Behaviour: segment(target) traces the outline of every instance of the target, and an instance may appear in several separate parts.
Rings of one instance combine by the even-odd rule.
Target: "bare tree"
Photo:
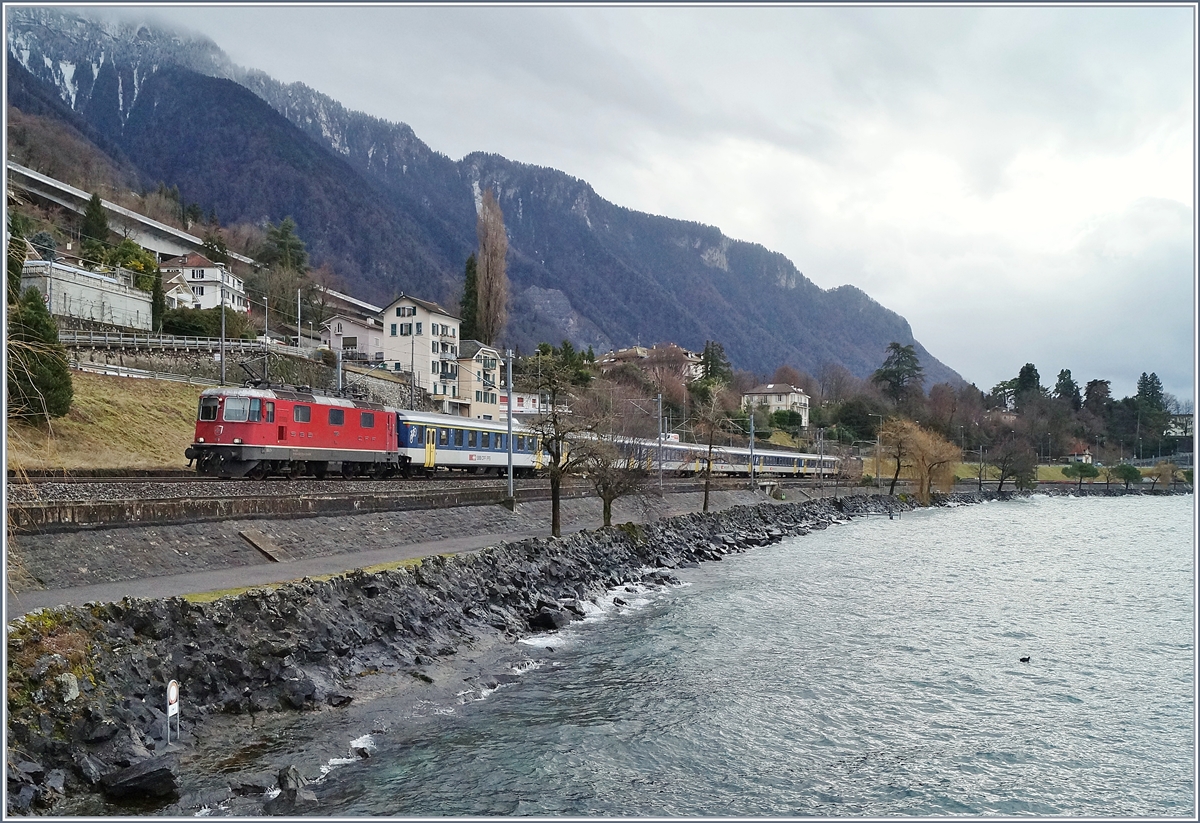
[[[828,362],[820,368],[818,375],[820,390],[820,402],[836,403],[849,397],[856,389],[859,382],[842,364]]]
[[[911,453],[915,426],[911,421],[895,418],[890,418],[884,423],[879,432],[880,449],[885,457],[895,461],[895,469],[890,485],[888,494],[893,496],[902,470],[911,464]]]
[[[724,429],[730,418],[731,412],[738,407],[738,396],[732,393],[722,384],[712,386],[709,394],[694,406],[692,424],[695,435],[699,437],[698,442],[706,443],[706,460],[703,511],[707,512],[709,508],[710,489],[714,444],[718,433]]]
[[[581,356],[564,343],[563,349],[555,349],[546,344],[540,346],[538,352],[523,361],[518,386],[523,390],[537,393],[541,397],[540,413],[526,424],[550,458],[547,469],[551,491],[551,531],[553,536],[561,536],[560,504],[562,483],[567,476],[577,471],[587,459],[588,449],[576,449],[574,444],[586,441],[594,437],[604,418],[598,411],[594,393],[586,390],[592,376],[583,368]]]
[[[651,400],[640,395],[632,394],[626,387],[616,384],[591,386],[592,399],[584,410],[601,415],[592,437],[579,439],[574,448],[583,454],[583,466],[594,489],[603,502],[604,526],[611,526],[613,502],[621,497],[639,493],[644,490],[654,458],[654,447],[651,440],[655,435],[656,421],[650,418]],[[607,394],[607,409],[601,406]]]
[[[479,250],[477,257],[476,282],[477,317],[476,326],[480,341],[490,346],[494,345],[507,319],[508,281],[506,270],[506,259],[508,244],[502,211],[489,187],[484,193],[477,223]]]

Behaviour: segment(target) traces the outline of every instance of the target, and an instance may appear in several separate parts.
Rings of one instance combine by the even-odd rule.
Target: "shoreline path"
[[[152,599],[287,582],[301,578],[340,574],[361,568],[430,556],[473,552],[499,543],[549,535],[550,505],[546,500],[519,505],[514,513],[500,506],[477,506],[415,511],[284,519],[249,519],[167,526],[148,525],[17,537],[15,556],[10,552],[5,600],[6,622],[38,608],[118,601],[127,596]],[[617,500],[612,522],[644,522],[702,509],[702,493]],[[601,502],[593,497],[562,500],[562,533],[596,528],[602,523]],[[247,542],[240,532],[251,529],[262,532],[296,559],[274,563]],[[709,510],[765,502],[770,498],[754,491],[713,491]]]

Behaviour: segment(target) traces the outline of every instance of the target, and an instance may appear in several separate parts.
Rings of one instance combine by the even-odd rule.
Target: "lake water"
[[[607,608],[566,632],[533,640],[554,647],[547,663],[479,701],[381,735],[372,758],[335,767],[320,784],[322,815],[821,816],[947,815],[1195,816],[1194,556],[1191,497],[1035,498],[863,519],[679,573],[686,585],[655,594],[621,593],[630,606]]]

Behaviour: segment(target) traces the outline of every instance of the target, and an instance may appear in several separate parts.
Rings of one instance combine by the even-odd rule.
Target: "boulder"
[[[311,810],[317,805],[317,799],[315,795],[307,786],[307,780],[301,776],[294,765],[290,765],[279,772],[277,780],[277,785],[280,790],[279,794],[264,803],[263,810],[267,815],[282,815]]]
[[[570,623],[570,616],[568,612],[562,609],[547,607],[543,607],[529,619],[529,625],[536,630],[556,630],[562,628]]]
[[[178,795],[178,773],[179,758],[177,752],[170,752],[159,756],[147,759],[103,776],[100,781],[101,788],[109,797],[120,800],[132,800],[151,797],[158,798]]]

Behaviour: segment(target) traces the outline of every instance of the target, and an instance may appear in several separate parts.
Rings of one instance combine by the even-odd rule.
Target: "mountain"
[[[734,366],[766,375],[785,363],[815,374],[825,363],[839,363],[861,378],[880,365],[889,342],[914,343],[930,383],[962,380],[914,340],[908,322],[851,285],[825,291],[804,277],[786,257],[761,246],[727,238],[715,227],[632,211],[598,197],[589,184],[553,169],[522,164],[493,154],[475,153],[456,161],[431,149],[407,126],[353,111],[302,84],[282,84],[261,72],[235,66],[211,40],[145,25],[87,18],[56,8],[9,8],[7,40],[10,60],[9,102],[41,101],[39,112],[51,118],[59,101],[58,115],[122,163],[135,166],[142,180],[178,185],[186,201],[215,210],[225,223],[295,218],[314,264],[330,263],[352,293],[382,303],[402,291],[457,306],[465,258],[474,250],[476,209],[483,189],[493,188],[506,216],[512,301],[505,343],[530,351],[538,342],[566,340],[597,350],[669,340],[698,351],[708,339],[721,341]]]

